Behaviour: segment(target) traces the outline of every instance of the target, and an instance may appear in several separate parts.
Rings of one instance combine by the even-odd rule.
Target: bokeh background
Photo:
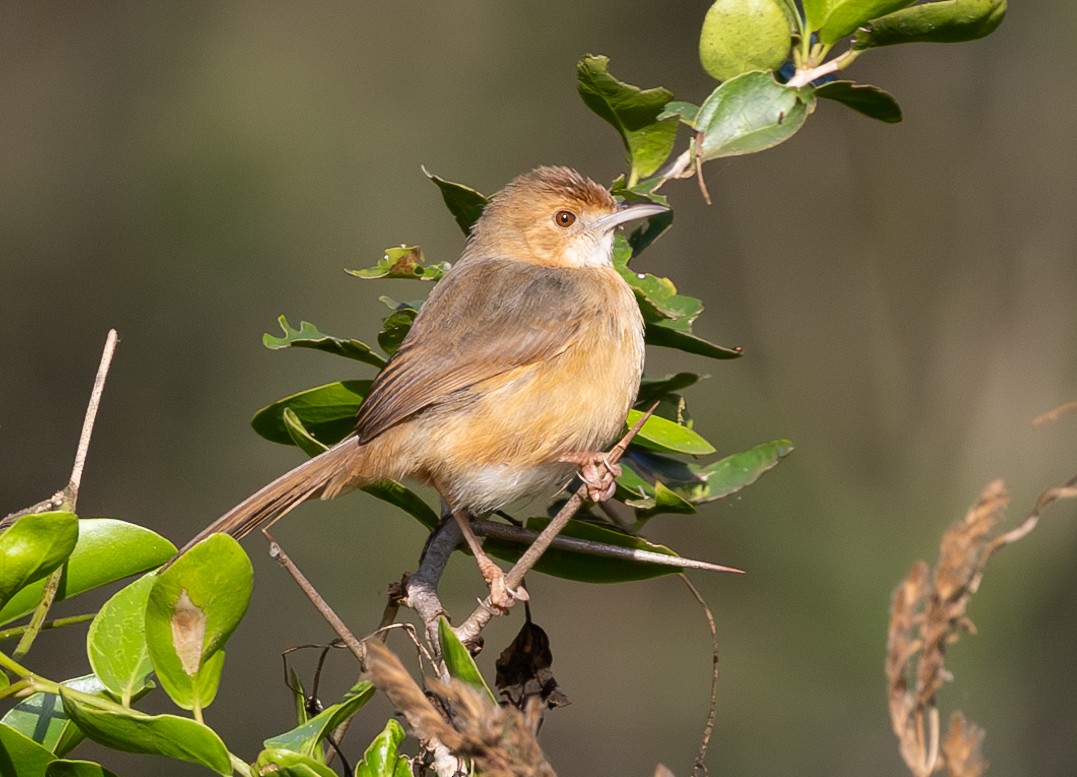
[[[80,513],[141,521],[177,542],[298,459],[296,451],[262,441],[246,425],[253,410],[291,392],[339,378],[370,376],[368,368],[314,352],[266,352],[259,341],[280,314],[369,340],[384,312],[377,295],[416,300],[428,291],[418,283],[357,281],[341,269],[373,264],[387,245],[419,242],[433,261],[456,257],[462,238],[419,166],[490,193],[514,175],[541,163],[567,163],[607,182],[623,169],[617,136],[576,98],[573,63],[586,52],[608,54],[618,77],[699,102],[713,86],[696,63],[696,37],[707,3],[588,2],[584,3],[3,3],[0,28],[0,514],[42,499],[65,483],[100,348],[110,326],[121,335],[80,498]],[[640,269],[666,274],[709,306],[697,326],[703,336],[747,351],[734,363],[652,353],[651,374],[689,368],[713,376],[688,396],[700,429],[726,453],[786,435],[798,450],[744,495],[690,517],[657,518],[650,534],[688,554],[747,568],[746,577],[693,575],[716,612],[721,644],[720,710],[710,766],[714,774],[904,775],[888,723],[882,665],[890,591],[916,558],[935,558],[938,536],[996,476],[1012,486],[1015,522],[1043,488],[1068,479],[1077,464],[1077,417],[1033,429],[1031,418],[1077,396],[1077,103],[1065,95],[1077,67],[1077,5],[1016,2],[998,33],[973,45],[896,47],[862,56],[849,75],[891,89],[905,108],[904,124],[883,126],[827,102],[792,141],[762,154],[709,166],[710,208],[690,180],[669,185],[676,227],[641,259]],[[552,635],[556,674],[574,704],[549,716],[542,741],[560,774],[647,774],[660,761],[687,775],[705,716],[710,648],[703,616],[675,578],[606,588],[534,577],[535,617]],[[970,614],[980,629],[949,653],[956,681],[942,692],[943,712],[959,707],[989,731],[985,749],[995,775],[1070,775],[1077,760],[1077,677],[1074,673],[1077,507],[1061,503],[1034,534],[993,561]],[[361,494],[307,507],[279,526],[277,537],[358,633],[377,626],[386,584],[413,566],[423,537],[417,524]],[[221,698],[206,714],[236,752],[253,759],[261,740],[291,725],[278,653],[331,635],[253,536],[256,588],[250,614],[231,643]],[[87,672],[78,634],[46,633],[34,650],[43,673]],[[469,561],[457,562],[446,585],[449,608],[462,613],[481,589]],[[329,702],[354,679],[350,658],[334,655],[321,692]],[[108,756],[107,764],[128,777],[158,773],[164,763],[147,756]],[[518,628],[519,613],[489,629],[485,669]],[[352,752],[373,735],[384,708],[359,719]],[[295,659],[309,679],[314,656]]]

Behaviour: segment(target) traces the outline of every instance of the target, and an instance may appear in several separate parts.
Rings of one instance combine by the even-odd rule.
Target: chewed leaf
[[[425,265],[425,258],[420,247],[402,245],[386,249],[382,258],[375,267],[356,270],[346,270],[349,274],[366,279],[393,278],[403,279],[438,280],[449,270],[450,264],[446,262],[430,265]]]
[[[423,172],[430,180],[438,186],[445,204],[466,236],[470,234],[471,228],[481,215],[484,208],[489,199],[476,190],[463,184],[449,181],[429,172],[424,167]]]
[[[613,126],[621,135],[630,167],[629,185],[656,172],[670,155],[676,139],[677,122],[674,118],[658,119],[673,95],[666,88],[658,87],[644,90],[620,81],[608,72],[609,58],[604,56],[586,56],[577,65],[578,91],[585,104],[594,112]]]
[[[385,358],[376,353],[367,345],[358,340],[339,338],[324,334],[309,322],[301,321],[299,329],[292,327],[284,316],[279,316],[278,321],[284,336],[274,336],[267,333],[263,335],[263,345],[267,348],[276,350],[291,347],[301,347],[319,350],[353,359],[379,367],[383,366],[388,362]]]

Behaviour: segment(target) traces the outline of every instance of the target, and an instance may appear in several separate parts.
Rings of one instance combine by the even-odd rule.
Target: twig
[[[108,333],[85,416],[75,458],[66,492],[69,509],[74,512],[95,421],[100,404],[106,379],[118,340],[116,329],[110,329]]]
[[[633,548],[618,546],[574,537],[556,536],[551,543],[550,547],[596,556],[613,558],[657,564],[684,569],[699,569],[709,571],[743,573],[743,570],[708,562]],[[532,544],[540,533],[524,528],[487,520],[476,520],[471,522],[476,534],[482,537],[491,538],[526,545]]]
[[[404,583],[404,595],[402,602],[416,611],[425,626],[427,638],[431,646],[438,647],[437,626],[438,618],[446,614],[437,592],[437,587],[451,555],[461,543],[463,538],[459,527],[455,520],[444,520],[434,531],[426,546],[418,569],[408,577]]]
[[[26,508],[11,513],[0,520],[0,530],[5,529],[21,516],[40,512],[64,509],[75,512],[78,493],[86,460],[93,427],[100,404],[105,382],[118,340],[116,329],[111,329],[108,333],[84,419],[74,462],[67,486],[50,497]]]
[[[289,573],[316,609],[325,619],[360,663],[361,667],[366,664],[366,648],[364,643],[357,639],[335,612],[325,601],[299,569],[291,560],[276,541],[269,533],[267,529],[261,529],[270,544],[270,556],[278,561]]]
[[[715,619],[711,610],[704,599],[701,593],[692,583],[686,575],[681,574],[680,578],[702,609],[707,622],[712,644],[712,660],[710,698],[707,715],[698,753],[692,770],[693,774],[700,774],[707,775],[708,771],[705,762],[716,721],[717,709],[717,699],[719,675],[719,646]]]
[[[60,582],[65,572],[65,567],[62,565],[50,574],[45,582],[41,598],[12,655],[15,660],[20,661],[26,656],[43,627],[50,608],[56,597]]]
[[[60,628],[89,621],[96,617],[96,613],[86,613],[78,615],[71,616],[45,621],[41,626],[41,630],[46,630]],[[24,625],[2,630],[0,630],[0,642],[19,637],[27,631],[30,625]]]
[[[588,488],[586,483],[575,492],[551,521],[505,575],[505,585],[510,592],[520,586],[524,577],[539,559],[554,539],[582,506],[588,493]],[[488,596],[460,626],[453,630],[464,644],[472,644],[496,612]],[[610,451],[606,458],[607,463],[612,466],[618,462],[630,443],[658,406],[657,401],[635,424]]]

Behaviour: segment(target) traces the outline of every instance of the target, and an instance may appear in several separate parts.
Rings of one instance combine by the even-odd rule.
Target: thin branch
[[[550,547],[597,556],[656,564],[683,569],[699,569],[708,571],[744,573],[744,570],[704,561],[604,543],[575,537],[556,536],[551,543]],[[526,545],[532,544],[540,533],[524,528],[487,520],[476,520],[471,524],[478,536]]]
[[[0,531],[7,528],[23,515],[63,509],[75,512],[78,493],[87,456],[93,428],[103,392],[105,382],[118,340],[116,329],[111,329],[108,333],[84,419],[74,462],[67,486],[50,497],[26,508],[10,513],[0,521]]]
[[[418,569],[408,577],[404,583],[404,596],[401,601],[416,611],[424,625],[429,643],[435,647],[439,645],[437,623],[439,617],[446,614],[438,595],[437,587],[451,555],[461,543],[463,538],[458,524],[453,520],[443,520],[430,537],[426,546]]]
[[[583,505],[589,489],[586,483],[578,489],[506,574],[504,582],[508,590],[514,590],[521,585],[524,577],[532,568],[562,529]],[[455,631],[459,639],[465,644],[473,643],[496,612],[488,596]],[[623,455],[631,441],[657,408],[657,401],[607,454],[606,461],[610,466],[615,465]]]
[[[59,618],[44,622],[41,627],[42,630],[56,629],[89,621],[96,617],[96,613],[85,613],[83,614]],[[28,624],[10,628],[4,630],[0,630],[0,642],[19,637],[29,628]]]
[[[366,648],[364,643],[357,639],[335,612],[321,596],[305,576],[291,560],[272,536],[268,533],[267,529],[261,529],[270,544],[270,556],[278,561],[289,573],[316,609],[325,619],[360,663],[361,667],[366,661]]]
[[[110,329],[108,333],[85,416],[74,463],[66,490],[69,509],[74,512],[95,421],[100,404],[107,376],[118,340],[116,329]]]
[[[798,70],[786,83],[786,87],[797,88],[806,86],[823,77],[842,70],[849,65],[860,55],[861,51],[856,49],[850,49],[843,54],[816,67],[805,70]]]
[[[20,661],[26,656],[44,625],[50,608],[56,597],[59,585],[65,571],[65,566],[61,565],[49,575],[45,583],[41,598],[12,655],[15,660]]]
[[[706,775],[708,771],[705,762],[716,721],[717,711],[717,699],[719,675],[719,645],[716,624],[713,613],[700,592],[692,583],[686,575],[681,574],[680,578],[702,609],[707,622],[712,644],[712,659],[710,695],[707,715],[697,757],[692,770],[693,774],[701,774]]]

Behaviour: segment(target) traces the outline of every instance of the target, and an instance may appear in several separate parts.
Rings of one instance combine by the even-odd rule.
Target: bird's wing
[[[360,442],[366,442],[416,413],[448,401],[462,401],[465,389],[519,367],[551,358],[571,346],[580,337],[579,306],[589,302],[573,273],[503,258],[464,260],[438,284],[421,309],[403,343],[375,381],[357,416],[357,432]]]

